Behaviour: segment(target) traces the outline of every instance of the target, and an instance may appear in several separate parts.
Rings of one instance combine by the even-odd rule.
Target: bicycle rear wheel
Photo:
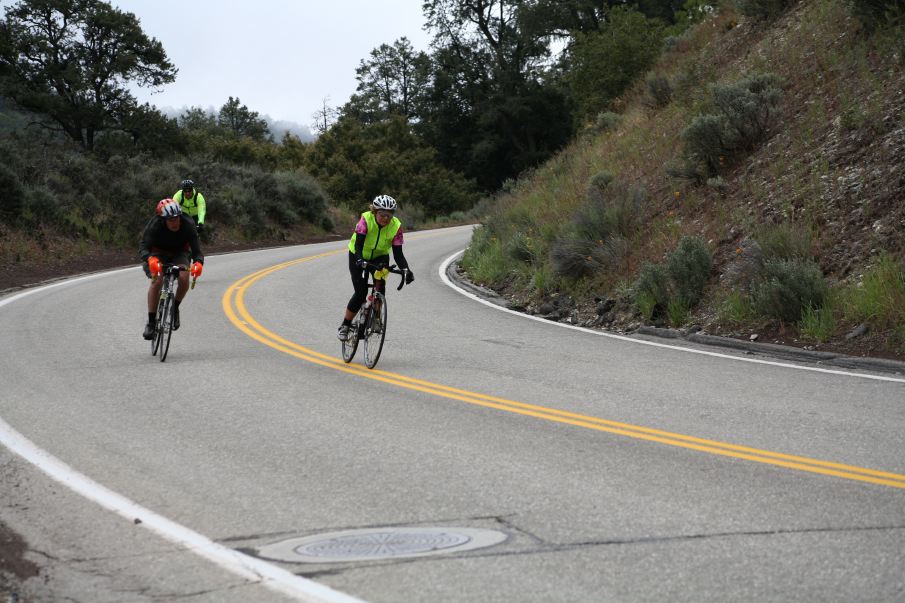
[[[166,302],[162,318],[160,323],[158,323],[158,332],[161,338],[160,349],[160,361],[164,362],[167,356],[172,332],[172,323],[174,307],[174,297],[168,296]]]
[[[370,369],[373,369],[379,359],[382,349],[386,332],[387,320],[387,305],[385,297],[379,293],[375,293],[375,302],[371,309],[366,326],[364,344],[364,357],[366,366]]]
[[[345,363],[351,362],[356,352],[358,346],[360,330],[359,326],[364,317],[361,311],[360,311],[349,330],[348,335],[346,340],[342,342],[342,357]]]

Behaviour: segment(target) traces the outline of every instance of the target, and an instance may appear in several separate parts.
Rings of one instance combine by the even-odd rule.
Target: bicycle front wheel
[[[174,301],[172,296],[168,296],[161,321],[158,324],[158,332],[161,340],[160,345],[160,361],[164,362],[167,356],[172,332],[172,324],[174,309]]]
[[[156,355],[159,349],[162,338],[162,331],[160,327],[163,319],[166,303],[169,297],[162,297],[158,302],[155,320],[155,329],[154,334],[151,340],[151,348],[152,356]]]
[[[366,366],[370,369],[374,368],[380,356],[384,342],[387,324],[387,305],[385,297],[378,292],[375,296],[375,302],[371,309],[366,326],[364,345],[364,357]]]

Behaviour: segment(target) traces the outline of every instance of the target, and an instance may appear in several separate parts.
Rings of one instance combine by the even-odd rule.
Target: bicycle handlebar
[[[405,284],[405,275],[408,269],[398,269],[396,265],[391,265],[387,266],[374,264],[366,261],[364,268],[370,272],[373,277],[373,271],[385,269],[389,272],[400,275],[401,277],[399,286],[397,287],[397,291],[402,289]]]
[[[180,272],[187,271],[191,269],[180,265],[172,264],[165,266],[163,272],[158,276],[163,276],[168,274],[172,274],[178,276]],[[194,289],[198,277],[194,277],[191,282],[190,289]],[[153,280],[159,277],[154,275]]]

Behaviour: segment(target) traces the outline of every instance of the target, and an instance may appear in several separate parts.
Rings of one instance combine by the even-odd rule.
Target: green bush
[[[634,288],[634,295],[636,307],[647,320],[654,317],[658,310],[665,311],[671,297],[669,276],[664,264],[646,262],[641,266]]]
[[[826,304],[824,307],[816,308],[812,306],[808,306],[803,309],[801,319],[798,326],[800,334],[805,338],[816,341],[821,342],[828,340],[835,330],[836,324],[833,308]]]
[[[623,119],[621,115],[617,113],[607,111],[598,113],[592,123],[588,123],[581,131],[581,135],[585,137],[591,137],[596,135],[614,130],[619,127]],[[507,190],[505,182],[503,190]]]
[[[637,312],[641,315],[644,320],[651,320],[658,306],[656,300],[650,292],[646,291],[638,291],[635,296],[634,301]]]
[[[712,261],[712,256],[704,241],[698,237],[687,236],[682,238],[676,249],[668,254],[664,263],[656,264],[647,262],[642,266],[634,287],[636,308],[648,319],[666,315],[672,324],[678,324],[700,300],[709,277]]]
[[[667,305],[666,314],[669,324],[675,327],[681,327],[688,319],[690,310],[687,304],[682,299],[671,299]]]
[[[735,324],[742,324],[751,320],[755,313],[752,302],[749,296],[739,291],[730,291],[720,302],[718,308],[718,314],[719,320]]]
[[[622,116],[617,113],[606,111],[597,114],[595,126],[597,132],[607,132],[616,129],[622,122]]]
[[[673,298],[684,304],[687,309],[693,307],[700,301],[705,286],[709,278],[712,261],[712,256],[706,244],[701,238],[687,236],[682,238],[676,250],[669,254],[666,261],[666,268],[673,287]]]
[[[505,249],[507,256],[518,262],[533,262],[536,258],[536,246],[535,242],[531,236],[521,231],[517,231],[513,236],[511,236],[505,245]]]
[[[237,186],[228,186],[219,190],[217,197],[217,216],[223,216],[215,222],[236,226],[249,236],[254,237],[262,235],[265,231],[264,225],[266,225],[265,206],[245,189]]]
[[[692,123],[682,131],[681,138],[684,143],[684,154],[688,160],[688,166],[681,171],[702,181],[709,176],[717,173],[724,163],[729,152],[728,148],[729,144],[725,122],[725,117],[718,115],[700,115],[693,118]],[[681,175],[678,171],[672,175]]]
[[[21,218],[21,223],[28,226],[36,226],[40,224],[59,229],[61,234],[75,236],[78,232],[70,232],[68,225],[64,219],[65,209],[59,198],[42,185],[28,190],[23,203]]]
[[[637,233],[642,207],[646,199],[646,192],[639,187],[629,186],[613,178],[608,172],[602,172],[592,178],[585,201],[576,211],[571,221],[555,239],[550,249],[550,260],[555,274],[560,277],[583,278],[615,267],[628,251],[628,241]]]
[[[727,285],[747,295],[750,291],[752,284],[760,279],[766,259],[765,255],[759,244],[752,238],[745,238],[738,244],[733,257],[725,266],[722,278]]]
[[[805,307],[818,308],[822,307],[828,291],[827,285],[822,272],[817,264],[810,260],[791,259],[793,260],[769,260],[764,263],[762,279],[753,285],[752,298],[756,309],[761,315],[779,319],[788,323],[796,323],[801,320]]]
[[[475,282],[492,286],[503,281],[509,274],[502,243],[487,227],[475,229],[472,239],[461,260],[461,266],[468,271],[470,279]]]
[[[626,185],[623,181],[612,181],[602,188],[599,184],[609,177],[608,173],[604,172],[594,177],[584,204],[577,209],[572,221],[577,231],[586,238],[593,241],[603,241],[615,234],[628,238],[636,233],[641,217],[641,211],[647,199],[646,191],[642,187]]]
[[[557,237],[550,251],[550,262],[555,275],[559,277],[578,278],[588,277],[607,270],[614,269],[624,257],[628,250],[628,242],[618,234],[612,234],[605,239],[593,240],[573,231]]]
[[[292,226],[300,220],[300,216],[284,199],[271,197],[266,199],[262,204],[267,215],[280,226],[287,228]]]
[[[724,192],[728,190],[729,186],[727,182],[720,176],[715,176],[717,177],[708,178],[706,182],[706,186],[710,188],[720,192]]]
[[[765,140],[778,123],[781,95],[778,78],[769,73],[751,76],[733,84],[710,86],[711,96],[709,112],[695,116],[691,124],[682,131],[681,138],[684,144],[683,153],[687,164],[684,168],[673,170],[672,175],[692,175],[701,182],[714,175]]]
[[[597,247],[594,241],[588,239],[575,232],[568,232],[557,238],[550,250],[550,262],[556,275],[562,277],[580,278],[589,276],[602,269],[603,265],[596,256],[595,251]]]
[[[612,172],[606,171],[601,171],[591,178],[588,184],[587,191],[588,198],[603,199],[607,188],[614,180],[615,176]]]
[[[606,266],[612,269],[625,259],[629,252],[631,245],[628,239],[615,233],[609,237],[597,251],[597,255]]]
[[[847,288],[841,293],[843,313],[846,320],[854,322],[868,322],[879,328],[905,327],[905,265],[888,255],[883,255],[879,260],[878,264],[865,273],[860,283]]]
[[[766,259],[774,259],[787,260],[796,259],[805,260],[813,257],[814,232],[801,224],[790,223],[766,226],[754,234],[754,238]]]
[[[660,74],[649,76],[646,80],[646,93],[644,99],[644,104],[651,108],[661,108],[666,106],[672,101],[672,87],[668,78]]]
[[[463,257],[463,265],[468,264],[470,259],[484,254],[489,250],[494,238],[492,232],[485,224],[474,229],[471,239]]]
[[[730,85],[715,85],[711,87],[714,105],[727,121],[730,149],[749,151],[765,139],[776,124],[782,94],[779,78],[772,74],[755,74]]]
[[[277,195],[288,203],[291,208],[306,221],[316,224],[326,212],[328,205],[328,199],[325,192],[315,180],[305,173],[295,171],[293,172],[276,172],[274,176],[277,187]]]

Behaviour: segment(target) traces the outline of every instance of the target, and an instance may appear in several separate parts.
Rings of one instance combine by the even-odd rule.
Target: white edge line
[[[202,535],[160,515],[99,484],[37,446],[0,418],[0,443],[60,483],[86,498],[132,522],[141,520],[139,525],[240,577],[301,601],[313,603],[364,603],[361,599],[345,594],[261,560],[219,544]],[[63,281],[26,291],[0,301],[0,307],[39,291],[114,274],[136,268],[124,268]]]
[[[446,258],[439,268],[439,275],[445,284],[454,290],[471,299],[500,311],[509,313],[520,317],[537,321],[549,325],[576,330],[586,333],[638,344],[721,358],[737,361],[768,365],[786,368],[883,381],[905,383],[905,379],[887,376],[859,373],[815,367],[804,366],[761,359],[749,358],[644,340],[602,331],[557,322],[513,310],[488,301],[458,286],[447,277],[446,272],[453,260],[464,253],[463,249]]]
[[[4,306],[20,299],[36,293],[63,286],[71,285],[82,281],[94,279],[111,275],[130,270],[136,270],[139,266],[116,269],[110,271],[95,273],[75,278],[61,280],[47,285],[30,288],[0,300],[0,307]]]

